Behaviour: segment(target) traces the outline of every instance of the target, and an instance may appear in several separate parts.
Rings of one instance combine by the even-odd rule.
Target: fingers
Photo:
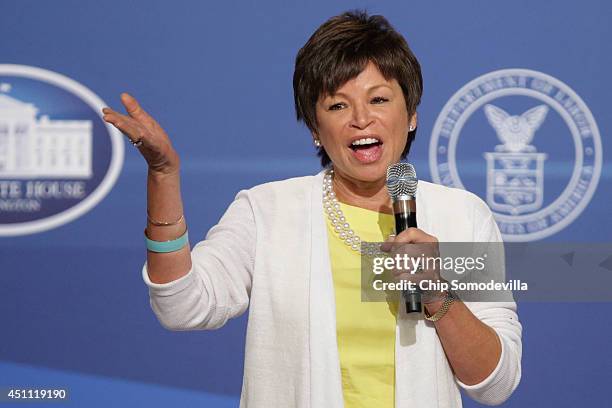
[[[438,242],[436,237],[428,234],[421,230],[417,228],[412,227],[405,230],[398,235],[395,239],[394,243],[421,243]]]
[[[394,234],[390,234],[387,238],[381,245],[380,249],[384,252],[390,252],[392,248],[396,235]]]
[[[152,117],[142,108],[136,99],[127,93],[122,93],[120,97],[123,105],[130,116],[146,126],[154,126],[156,123]]]
[[[146,132],[142,125],[130,117],[116,112],[109,108],[103,108],[103,114],[104,112],[103,120],[111,124],[127,136],[132,142],[145,141]]]

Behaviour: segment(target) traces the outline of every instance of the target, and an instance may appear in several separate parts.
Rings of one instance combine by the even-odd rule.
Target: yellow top
[[[343,388],[344,404],[346,408],[368,407],[387,408],[394,408],[395,374],[395,343],[397,302],[361,302],[361,256],[340,240],[328,218],[327,225],[331,265],[334,283],[336,304],[337,336]],[[343,212],[352,229],[364,242],[382,242],[394,229],[394,216],[340,203]]]

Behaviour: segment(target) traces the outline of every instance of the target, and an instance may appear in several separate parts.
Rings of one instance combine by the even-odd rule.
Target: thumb
[[[394,234],[390,234],[387,238],[381,245],[380,249],[384,252],[388,252],[392,249],[392,245],[395,240],[396,235]]]

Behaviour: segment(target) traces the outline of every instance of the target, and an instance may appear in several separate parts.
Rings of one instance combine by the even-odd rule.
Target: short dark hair
[[[298,121],[303,121],[311,132],[317,132],[318,126],[316,118],[316,104],[321,95],[333,95],[343,84],[359,75],[370,61],[374,63],[387,80],[396,79],[403,92],[409,117],[415,113],[420,101],[423,89],[423,83],[420,65],[404,38],[390,24],[385,17],[378,15],[368,16],[367,11],[353,10],[331,18],[321,25],[299,51],[296,58],[293,82],[295,107]],[[318,147],[318,152],[323,168],[332,162],[323,147]],[[405,158],[416,135],[416,129],[409,133],[407,143],[401,157]]]

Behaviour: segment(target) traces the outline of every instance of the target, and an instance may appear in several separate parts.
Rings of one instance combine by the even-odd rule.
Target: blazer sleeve
[[[243,190],[235,198],[217,225],[210,229],[204,240],[196,244],[191,251],[192,267],[186,275],[174,281],[163,284],[155,284],[149,279],[146,262],[142,271],[143,280],[148,287],[151,307],[162,326],[170,330],[203,330],[220,328],[231,318],[236,317],[244,313],[248,306],[254,266],[256,233],[254,216],[248,192]]]
[[[521,377],[522,337],[522,327],[517,314],[517,307],[510,293],[506,293],[502,301],[472,302],[465,302],[466,306],[473,312],[476,317],[495,331],[501,343],[501,354],[497,365],[491,374],[480,383],[473,385],[467,385],[456,379],[457,383],[473,399],[483,404],[490,405],[499,405],[506,401],[519,384]],[[496,243],[495,250],[500,252],[500,261],[494,273],[496,280],[505,280],[505,271],[502,238],[494,218],[487,205],[483,203],[481,219],[485,220],[476,236],[475,242]]]

